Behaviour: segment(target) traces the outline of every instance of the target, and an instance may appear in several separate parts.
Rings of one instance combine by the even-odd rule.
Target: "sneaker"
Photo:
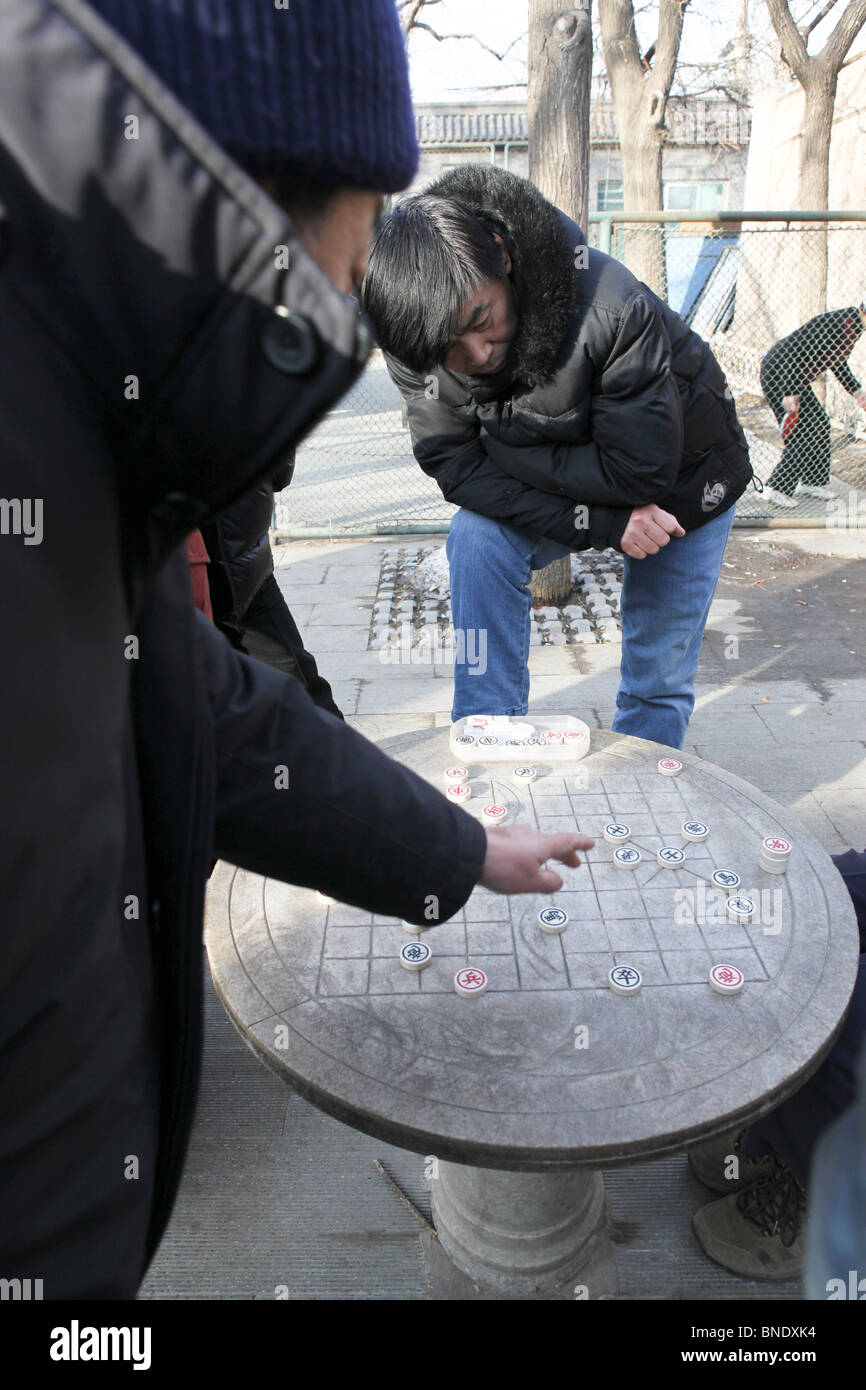
[[[763,496],[772,503],[777,506],[788,508],[793,508],[797,505],[794,498],[775,489],[765,485],[763,492]]]
[[[712,1260],[733,1273],[746,1277],[761,1279],[791,1279],[801,1276],[804,1264],[806,1198],[793,1173],[781,1160],[776,1160],[777,1168],[773,1175],[761,1179],[739,1192],[710,1203],[698,1210],[693,1217],[693,1228],[703,1250]]]
[[[826,486],[811,485],[800,482],[798,485],[797,492],[822,500],[832,500],[836,497],[834,491],[830,488]]]
[[[739,1191],[763,1177],[771,1175],[775,1170],[777,1159],[771,1154],[754,1157],[741,1153],[739,1143],[744,1131],[732,1132],[707,1142],[688,1152],[689,1165],[696,1178],[705,1186],[714,1191],[728,1194]]]

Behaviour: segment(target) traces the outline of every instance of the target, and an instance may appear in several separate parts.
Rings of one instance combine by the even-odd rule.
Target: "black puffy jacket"
[[[235,645],[239,645],[243,637],[244,617],[251,603],[274,568],[269,536],[275,492],[288,485],[294,468],[293,458],[271,478],[264,480],[212,521],[201,528],[211,563],[209,579],[215,621]]]
[[[471,165],[448,172],[426,191],[459,200],[500,227],[509,250],[519,322],[505,369],[495,376],[466,377],[439,368],[424,378],[387,356],[389,371],[405,398],[415,457],[452,503],[540,534],[575,548],[618,546],[633,507],[653,502],[674,513],[688,532],[733,506],[752,478],[747,445],[722,371],[708,346],[665,303],[618,261],[588,246],[578,226],[546,200],[528,181],[493,166]]]

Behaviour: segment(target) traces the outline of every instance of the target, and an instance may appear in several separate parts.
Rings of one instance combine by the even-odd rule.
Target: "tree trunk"
[[[780,43],[782,58],[805,92],[805,105],[797,184],[788,203],[807,209],[826,210],[828,205],[830,152],[833,116],[839,72],[854,41],[866,22],[866,0],[850,0],[841,12],[835,27],[818,54],[809,55],[807,44],[812,28],[832,6],[827,6],[808,28],[799,29],[792,16],[788,0],[765,0],[772,22]],[[804,224],[798,231],[800,258],[797,292],[798,313],[802,322],[825,311],[827,282],[827,227],[815,228],[814,224]]]
[[[532,572],[530,591],[533,602],[537,605],[563,606],[567,601],[572,587],[570,554],[552,562],[543,569]]]
[[[652,65],[641,56],[635,25],[633,0],[598,0],[604,56],[613,97],[622,162],[625,210],[634,212],[662,210],[662,147],[667,134],[664,117],[675,70],[683,24],[683,6],[679,0],[659,0],[659,24]],[[667,289],[662,227],[652,224],[629,230],[624,245],[624,259],[633,273],[664,299]]]
[[[528,96],[529,160],[530,178],[545,196],[586,230],[588,208],[590,143],[589,136],[590,93],[592,62],[591,0],[529,0],[529,63]]]
[[[805,91],[805,110],[799,162],[797,207],[826,210],[828,206],[830,141],[837,86],[837,74],[816,63]],[[798,287],[798,311],[800,323],[827,311],[828,246],[826,225],[804,224],[797,232],[800,255],[800,271]]]
[[[542,194],[568,215],[586,232],[588,211],[590,138],[590,97],[592,58],[591,0],[529,0],[529,68],[528,87],[529,175]],[[566,602],[571,589],[570,556],[565,557],[532,574],[530,589],[534,603],[560,606]]]
[[[663,132],[646,122],[641,111],[634,123],[637,129],[624,128],[620,135],[622,162],[624,205],[626,209],[660,210],[662,203],[662,154]],[[626,225],[621,230],[625,263],[634,275],[662,298],[667,297],[667,284],[663,226],[649,223],[643,226]]]

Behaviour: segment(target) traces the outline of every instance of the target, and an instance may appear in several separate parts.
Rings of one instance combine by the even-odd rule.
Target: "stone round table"
[[[215,987],[233,1023],[254,1053],[309,1101],[362,1131],[431,1157],[433,1213],[442,1247],[460,1270],[486,1288],[515,1294],[550,1291],[578,1278],[591,1294],[616,1287],[600,1167],[662,1157],[755,1119],[793,1093],[821,1063],[840,1025],[856,978],[859,944],[853,905],[831,858],[788,811],[733,774],[683,752],[679,776],[662,776],[656,763],[674,751],[642,740],[594,731],[589,754],[578,762],[537,764],[537,781],[525,787],[513,783],[510,766],[470,757],[471,815],[493,800],[508,806],[508,822],[552,831],[577,829],[597,840],[578,870],[557,865],[565,884],[556,895],[505,897],[477,888],[458,915],[416,937],[396,921],[351,906],[322,904],[315,893],[220,863],[208,890],[206,941]],[[445,727],[381,739],[380,747],[441,789],[444,769],[454,763]],[[730,921],[711,874],[719,869],[737,871],[757,911],[747,925]],[[616,868],[602,827],[624,821],[644,858],[634,871]],[[758,867],[761,840],[772,834],[794,843],[787,874],[772,875]],[[723,997],[710,988],[707,972],[717,963],[733,964],[746,978],[741,993]],[[456,971],[471,964],[487,972],[489,989],[479,998],[459,997],[452,986]],[[400,967],[399,948],[418,938],[432,946],[433,962],[420,974]],[[618,996],[607,985],[614,965],[636,966],[643,978],[638,995]],[[570,921],[561,936],[541,932],[537,912],[552,905],[565,909]],[[660,867],[655,851],[671,843],[685,852],[682,868]],[[710,827],[704,842],[685,841],[681,825],[695,818]]]

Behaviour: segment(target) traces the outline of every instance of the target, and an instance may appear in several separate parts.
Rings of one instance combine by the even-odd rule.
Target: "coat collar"
[[[572,326],[577,294],[574,260],[575,246],[586,244],[581,230],[547,201],[529,181],[493,165],[466,165],[448,172],[424,191],[459,200],[501,228],[513,260],[512,280],[520,319],[506,370],[495,378],[483,377],[464,378],[476,399],[501,394],[504,387],[534,389],[554,377],[560,349]]]
[[[219,148],[117,34],[81,0],[20,0],[0,7],[0,200],[7,225],[0,267],[41,332],[51,336],[77,369],[82,382],[81,405],[110,441],[125,516],[148,519],[161,535],[163,550],[284,462],[293,445],[354,382],[370,352],[371,334],[354,301],[339,293],[299,244],[287,217]]]

